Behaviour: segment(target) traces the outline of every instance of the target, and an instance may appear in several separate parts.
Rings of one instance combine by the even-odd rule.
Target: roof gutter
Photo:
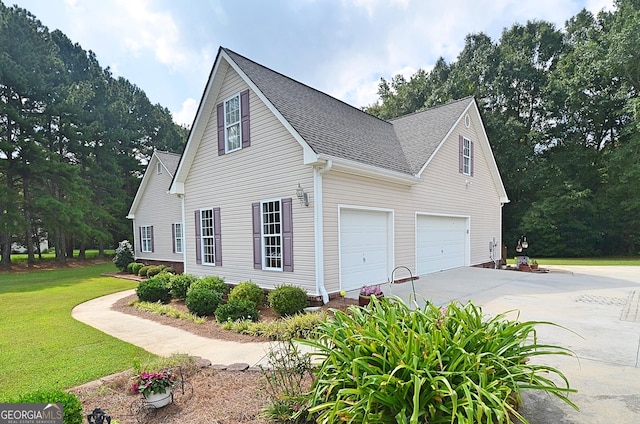
[[[391,170],[346,159],[333,157],[333,156],[322,154],[318,154],[316,163],[333,162],[330,169],[355,175],[363,176],[399,184],[410,186],[418,184],[421,180],[418,176]]]

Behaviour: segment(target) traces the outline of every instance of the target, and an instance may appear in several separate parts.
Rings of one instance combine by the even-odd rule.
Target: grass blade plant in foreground
[[[523,389],[541,390],[555,395],[577,409],[567,396],[573,390],[562,372],[549,366],[532,364],[529,358],[541,355],[572,355],[568,349],[557,346],[538,344],[535,327],[542,324],[556,325],[548,322],[520,322],[507,320],[504,314],[485,320],[480,307],[470,303],[463,305],[452,303],[442,308],[427,304],[424,308],[413,310],[397,298],[374,299],[368,308],[352,308],[345,313],[336,311],[334,319],[319,324],[320,339],[299,341],[315,348],[321,363],[312,388],[310,413],[317,413],[321,423],[353,422],[382,423],[450,423],[454,424],[497,423],[513,423],[516,418],[526,424],[527,420],[517,412]],[[555,380],[562,381],[563,385],[556,385]]]

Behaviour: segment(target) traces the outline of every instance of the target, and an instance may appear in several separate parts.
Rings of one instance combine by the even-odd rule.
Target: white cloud
[[[188,98],[182,103],[182,107],[180,111],[172,113],[173,119],[177,124],[189,127],[192,125],[198,106],[198,102],[192,98]]]

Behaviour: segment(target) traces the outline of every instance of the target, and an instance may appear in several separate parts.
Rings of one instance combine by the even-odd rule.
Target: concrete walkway
[[[560,401],[543,394],[525,392],[523,396],[525,403],[521,411],[531,424],[640,424],[640,267],[614,267],[553,267],[549,273],[533,273],[473,268],[464,268],[424,276],[415,282],[415,297],[410,283],[384,287],[385,295],[396,295],[409,302],[417,301],[420,306],[427,300],[439,305],[455,300],[463,302],[471,299],[489,315],[512,311],[508,317],[521,320],[551,321],[564,327],[540,326],[537,333],[539,342],[559,345],[572,349],[577,357],[543,357],[544,363],[558,368],[568,377],[570,385],[579,391],[569,397],[580,407],[579,413]],[[253,365],[262,362],[270,343],[234,343],[203,338],[184,331],[111,310],[111,304],[133,292],[129,291],[90,301],[74,308],[73,317],[109,334],[142,347],[161,356],[179,352],[203,357],[215,363],[227,364],[243,362]]]
[[[188,354],[210,360],[214,364],[224,364],[245,363],[252,366],[262,362],[270,346],[269,342],[259,343],[241,343],[205,338],[177,328],[113,310],[110,307],[120,299],[134,294],[135,290],[129,290],[91,300],[76,306],[72,311],[72,316],[77,320],[87,324],[117,338],[143,348],[152,353],[163,356],[169,356],[175,353]]]

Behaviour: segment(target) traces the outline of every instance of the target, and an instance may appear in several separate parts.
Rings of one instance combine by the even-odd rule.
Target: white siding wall
[[[250,112],[251,146],[219,157],[217,147],[217,120],[215,107],[209,120],[198,150],[185,182],[185,235],[187,251],[186,272],[197,275],[219,275],[230,284],[250,280],[267,289],[283,283],[300,286],[312,295],[316,295],[313,231],[313,169],[303,164],[302,148],[254,92],[250,91]],[[252,203],[275,198],[293,198],[294,272],[265,271],[253,269]],[[222,266],[197,265],[195,257],[195,234],[194,211],[201,208],[219,207],[221,215]],[[216,104],[248,88],[239,75],[229,67],[224,80]],[[300,204],[295,194],[298,182],[309,195],[310,205],[306,207]]]
[[[171,181],[171,177],[164,167],[162,174],[157,174],[157,159],[154,155],[148,166],[149,179],[142,197],[135,213],[134,227],[135,251],[136,258],[142,259],[160,260],[174,262],[183,260],[182,253],[173,253],[172,224],[181,221],[181,202],[176,196],[167,194]],[[139,226],[153,225],[154,229],[153,237],[154,245],[154,252],[140,252]]]
[[[415,272],[416,267],[415,252],[415,213],[460,215],[470,217],[470,265],[489,262],[489,242],[496,236],[496,242],[501,246],[501,207],[498,191],[491,177],[480,139],[482,132],[478,116],[471,112],[471,125],[468,129],[461,121],[422,174],[422,182],[411,187],[359,177],[344,173],[331,171],[324,175],[324,229],[325,285],[330,293],[340,290],[339,284],[338,213],[339,205],[385,208],[394,209],[395,266],[405,265]],[[471,178],[458,172],[458,137],[461,133],[474,142],[474,174]],[[470,185],[465,184],[466,180],[472,181]]]

